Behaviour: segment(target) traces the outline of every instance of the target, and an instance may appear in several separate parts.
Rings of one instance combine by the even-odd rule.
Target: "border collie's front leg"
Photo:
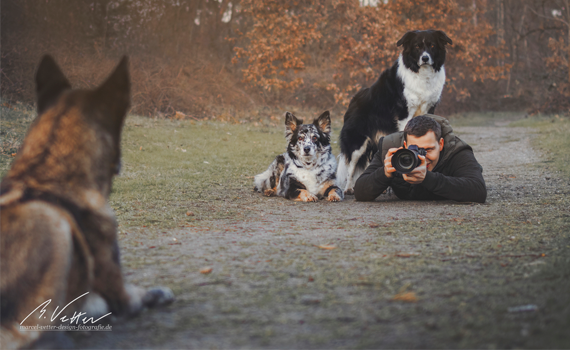
[[[364,155],[368,149],[368,145],[370,141],[370,138],[366,138],[366,139],[361,147],[353,152],[351,156],[351,159],[348,165],[347,174],[347,179],[344,191],[344,195],[352,195],[354,192],[354,186],[357,179],[360,175],[360,171],[358,176],[354,176],[357,169],[357,166],[360,160]]]
[[[418,110],[418,108],[411,108],[409,109],[408,110],[408,116],[403,120],[399,120],[398,123],[398,131],[403,131],[405,127],[410,120],[415,117]]]
[[[428,114],[435,114],[435,108],[437,105],[437,103],[435,104],[428,110]]]

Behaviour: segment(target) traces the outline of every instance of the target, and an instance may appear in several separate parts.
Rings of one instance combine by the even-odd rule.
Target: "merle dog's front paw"
[[[343,200],[342,192],[339,191],[341,190],[335,190],[330,192],[327,198],[328,201],[334,202],[338,202]]]
[[[276,194],[276,189],[268,189],[264,191],[264,195],[269,197],[277,195]]]
[[[310,202],[316,202],[318,201],[318,197],[317,197],[306,190],[300,190],[300,192],[298,196],[295,200],[297,201]]]
[[[348,189],[347,188],[344,192],[345,195],[354,195],[354,189],[352,188]]]
[[[153,307],[158,306],[167,305],[171,303],[176,299],[173,293],[170,288],[166,287],[153,287],[155,288],[148,289],[142,300],[143,305],[147,307]]]

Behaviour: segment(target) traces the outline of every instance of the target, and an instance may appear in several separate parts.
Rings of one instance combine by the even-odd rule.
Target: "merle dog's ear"
[[[100,122],[112,132],[120,132],[128,109],[130,105],[130,81],[128,67],[128,58],[124,55],[120,62],[113,72],[101,86],[95,90],[94,100],[92,102],[94,103],[93,108],[103,109],[104,114]]]
[[[418,31],[410,31],[406,33],[405,33],[403,37],[397,42],[397,46],[400,46],[408,43],[416,36],[417,32]]]
[[[326,112],[322,113],[319,117],[314,120],[313,124],[316,126],[325,133],[328,134],[331,132],[331,122],[330,115],[329,111],[324,111]]]
[[[451,39],[442,31],[438,30],[439,31],[435,31],[434,35],[435,35],[439,43],[443,46],[444,46],[447,44],[453,45],[453,43]]]
[[[285,112],[285,122],[286,128],[292,132],[294,132],[296,130],[297,126],[302,124],[304,122],[301,120],[296,118],[293,114],[289,112]]]
[[[40,63],[35,77],[36,83],[37,105],[38,115],[44,112],[49,107],[57,101],[57,99],[64,90],[72,88],[70,84],[53,58],[49,55],[45,55],[42,59]]]

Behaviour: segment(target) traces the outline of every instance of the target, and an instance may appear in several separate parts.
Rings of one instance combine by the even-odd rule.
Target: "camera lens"
[[[418,158],[414,149],[401,149],[395,152],[392,158],[392,164],[397,171],[404,174],[413,171],[420,163]]]
[[[408,153],[401,155],[398,160],[399,164],[400,167],[407,170],[411,168],[413,166],[414,162],[414,160],[412,156]]]

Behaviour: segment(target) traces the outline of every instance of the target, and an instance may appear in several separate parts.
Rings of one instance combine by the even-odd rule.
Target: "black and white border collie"
[[[371,87],[360,90],[352,99],[344,116],[344,123],[340,136],[341,153],[339,157],[339,165],[337,173],[338,185],[344,189],[345,194],[352,194],[355,182],[368,165],[377,149],[378,142],[381,137],[403,129],[409,120],[416,116],[434,112],[436,106],[439,101],[446,78],[444,67],[447,44],[452,44],[452,40],[441,30],[409,31],[397,42],[397,46],[403,46],[403,50],[398,59],[391,68],[385,70]]]
[[[286,137],[288,144],[286,152],[277,156],[266,171],[255,176],[254,180],[255,190],[269,196],[277,195],[297,201],[312,202],[324,198],[330,201],[342,201],[343,193],[341,189],[335,185],[336,160],[332,153],[330,142],[331,128],[330,114],[327,110],[310,124],[305,124],[289,112],[285,112]]]

